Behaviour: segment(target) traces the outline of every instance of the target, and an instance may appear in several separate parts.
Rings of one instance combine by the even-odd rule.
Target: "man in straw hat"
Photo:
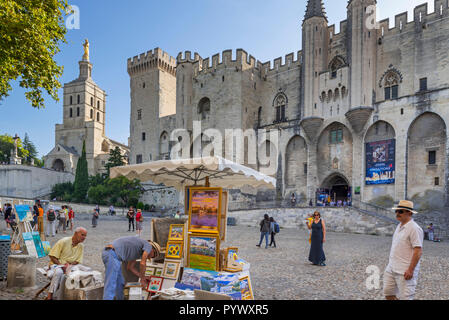
[[[102,253],[102,259],[105,266],[105,278],[103,300],[113,300],[115,296],[115,300],[124,300],[123,290],[125,283],[121,268],[121,263],[126,262],[126,269],[139,277],[143,288],[148,285],[148,280],[145,275],[147,259],[156,258],[160,256],[161,252],[161,247],[156,243],[151,241],[147,241],[135,236],[130,236],[128,237],[123,237],[115,240],[110,244],[105,247]],[[141,258],[139,271],[135,268],[136,260]]]
[[[391,208],[395,211],[397,220],[401,223],[397,227],[393,236],[392,245],[390,253],[389,262],[384,274],[384,294],[387,300],[413,300],[414,298],[420,266],[420,259],[422,255],[422,251],[424,236],[422,228],[413,220],[412,216],[417,213],[414,209],[414,205],[412,201],[401,200],[397,207]]]

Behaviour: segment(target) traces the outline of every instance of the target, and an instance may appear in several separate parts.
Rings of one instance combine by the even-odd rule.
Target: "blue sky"
[[[68,43],[61,46],[61,51],[56,57],[58,64],[64,66],[64,73],[60,80],[62,84],[69,82],[79,76],[78,62],[83,54],[82,43],[86,37],[90,41],[90,59],[93,64],[93,79],[108,94],[106,108],[106,135],[113,140],[127,144],[129,133],[130,92],[129,79],[126,69],[127,59],[157,47],[176,57],[179,52],[188,50],[199,53],[204,59],[228,49],[242,48],[261,62],[265,62],[301,49],[301,25],[307,4],[307,0],[165,0],[161,1],[147,0],[69,0],[69,4],[77,5],[80,10],[80,30],[69,30],[66,36]],[[23,138],[26,132],[35,144],[41,157],[54,147],[54,125],[62,122],[62,88],[59,92],[60,102],[55,102],[46,96],[46,109],[33,109],[24,96],[24,91],[14,82],[13,90],[0,106],[0,134],[17,134]],[[378,0],[378,20],[390,17],[390,27],[394,26],[394,15],[409,10],[409,21],[413,16],[413,7],[427,2],[423,0]],[[347,0],[325,0],[324,2],[330,26],[334,23],[338,32],[340,21],[346,19]],[[429,13],[434,11],[433,1],[429,1]]]

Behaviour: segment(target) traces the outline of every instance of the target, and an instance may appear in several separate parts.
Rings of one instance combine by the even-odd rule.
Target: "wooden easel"
[[[25,232],[32,232],[33,230],[30,221],[19,221],[15,229],[13,234],[11,243],[14,248],[18,247],[24,251],[23,249],[26,249],[25,242],[22,234]]]

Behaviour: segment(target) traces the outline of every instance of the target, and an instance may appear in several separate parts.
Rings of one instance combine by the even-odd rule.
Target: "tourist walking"
[[[270,227],[271,241],[269,245],[271,247],[274,243],[274,248],[276,248],[275,235],[278,231],[279,233],[279,226],[276,221],[275,221],[273,217],[270,217]]]
[[[428,237],[429,241],[434,241],[434,228],[433,223],[430,223],[430,224],[427,229],[428,229]]]
[[[269,214],[265,214],[263,220],[261,220],[260,225],[260,232],[261,232],[259,244],[255,246],[260,247],[261,247],[262,242],[264,237],[265,237],[266,246],[265,247],[267,250],[268,246],[268,238],[270,231],[270,219],[268,215]]]
[[[292,193],[291,196],[291,206],[294,207],[296,206],[296,197],[294,193]]]
[[[73,210],[72,207],[69,207],[68,217],[69,221],[68,220],[70,227],[71,232],[73,229],[74,223],[74,219],[75,215]]]
[[[56,218],[56,214],[54,210],[53,206],[50,206],[48,211],[47,212],[46,216],[47,220],[47,226],[46,235],[48,238],[51,234],[52,237],[55,237],[55,230]]]
[[[44,227],[44,211],[41,204],[39,202],[38,207],[38,230],[41,237],[41,239],[45,240]]]
[[[11,230],[11,227],[9,223],[9,218],[12,212],[12,208],[11,204],[7,203],[5,206],[4,214],[5,224],[6,222],[6,227],[8,231]]]
[[[132,231],[131,230],[131,225],[134,232],[135,231],[135,227],[134,222],[135,212],[132,206],[131,206],[128,212],[127,211],[127,216],[129,224],[129,227],[128,232]]]
[[[135,219],[136,219],[136,227],[137,235],[140,237],[142,229],[143,229],[143,217],[141,209],[138,209],[137,212]]]
[[[68,214],[66,211],[66,207],[64,204],[59,211],[57,216],[59,223],[56,230],[56,233],[58,233],[62,226],[63,233],[66,233],[66,223],[68,215]]]
[[[311,239],[311,244],[309,256],[309,261],[313,263],[313,265],[325,266],[325,260],[326,260],[323,248],[323,244],[325,243],[326,239],[326,230],[324,221],[321,217],[320,213],[316,211],[313,215],[313,220],[311,224],[307,224],[308,229],[312,230]]]
[[[412,216],[417,213],[414,209],[414,205],[412,201],[401,200],[396,208],[392,208],[396,214],[396,218],[400,223],[397,227],[393,236],[391,249],[389,258],[389,262],[385,270],[383,283],[384,285],[384,294],[387,300],[414,300],[420,266],[420,261],[422,254],[424,235],[422,228],[413,220]]]
[[[98,223],[98,221],[100,213],[99,207],[98,205],[94,208],[93,212],[92,221],[92,227],[95,228],[97,227]]]
[[[115,210],[113,205],[112,204],[109,208],[109,215],[113,216],[114,214],[115,216]]]
[[[37,231],[38,229],[38,215],[39,217],[38,207],[36,203],[33,207],[33,221],[32,223],[33,231]]]

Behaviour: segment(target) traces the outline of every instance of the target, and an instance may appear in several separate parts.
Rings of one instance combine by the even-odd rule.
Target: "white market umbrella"
[[[132,165],[111,168],[110,173],[110,178],[115,178],[123,175],[129,179],[138,179],[144,182],[150,180],[156,184],[162,183],[166,186],[174,187],[179,191],[183,191],[185,186],[191,186],[193,185],[204,186],[207,179],[211,186],[220,187],[229,189],[240,188],[246,185],[258,188],[268,188],[272,189],[276,188],[276,179],[268,176],[255,170],[220,157],[216,156],[212,157],[208,157],[188,159],[164,160]]]

